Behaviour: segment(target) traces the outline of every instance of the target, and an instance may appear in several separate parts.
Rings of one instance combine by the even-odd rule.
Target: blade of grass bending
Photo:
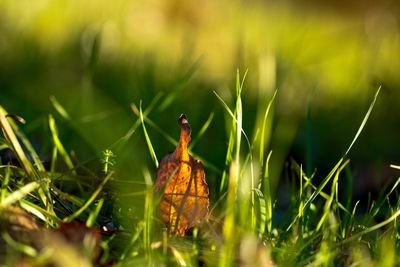
[[[71,170],[74,175],[76,175],[76,172],[73,164],[71,159],[60,140],[58,135],[58,131],[55,122],[54,117],[51,115],[50,114],[48,119],[49,121],[49,126],[52,136],[53,142],[55,146],[64,160],[64,161],[69,169]]]
[[[343,156],[324,180],[322,183],[312,195],[308,201],[307,200],[306,205],[309,205],[321,191],[332,177],[333,175],[337,170],[342,163],[344,158],[348,154],[364,128],[365,124],[366,124],[374,106],[377,98],[381,89],[381,87],[379,87],[375,94],[374,98],[371,103],[366,114],[365,115],[363,120],[357,132],[349,146]]]
[[[267,120],[270,110],[271,107],[275,99],[277,92],[277,90],[276,89],[270,101],[269,102],[264,115],[262,129],[261,133],[260,146],[260,153],[259,158],[260,156],[260,162],[264,162],[263,158],[264,158],[265,143],[265,139],[266,133],[265,134],[266,128]],[[270,132],[270,129],[269,130]],[[269,134],[268,135],[269,137]]]
[[[39,184],[36,182],[30,182],[24,186],[8,195],[8,196],[4,198],[0,204],[0,207],[3,208],[8,207],[6,206],[10,205],[23,198],[28,194],[30,193],[39,187]]]
[[[370,105],[368,110],[356,134],[344,155],[337,163],[323,181],[313,193],[310,197],[306,202],[304,206],[304,209],[308,207],[320,193],[322,190],[333,176],[334,174],[338,169],[342,163],[344,159],[344,157],[348,154],[355,142],[357,140],[365,125],[375,104],[380,91],[381,87],[379,87],[375,95],[373,100]]]
[[[91,196],[81,208],[74,213],[67,217],[62,220],[65,222],[70,222],[73,220],[85,211],[89,206],[96,198],[102,190],[105,185],[112,176],[114,172],[110,172],[103,180],[99,186],[94,192]]]
[[[348,148],[344,155],[346,156],[349,152],[354,144],[358,138],[367,122],[370,115],[376,102],[376,101],[381,89],[381,87],[380,85],[378,89],[376,92],[373,100],[370,105],[368,110],[356,134]]]
[[[235,141],[235,139],[234,132],[236,120],[236,114],[233,114],[229,107],[227,105],[221,97],[214,91],[214,93],[227,111],[230,116],[235,120],[232,124],[232,129],[229,134],[229,139],[226,157],[225,164],[225,168],[222,177],[220,185],[220,193],[225,189],[227,182],[227,169],[226,169],[230,164],[232,160]]]
[[[153,161],[156,167],[157,169],[159,165],[159,163],[153,147],[149,136],[146,129],[143,116],[142,107],[142,101],[140,101],[139,112],[140,110],[140,118],[143,130],[150,154]]]

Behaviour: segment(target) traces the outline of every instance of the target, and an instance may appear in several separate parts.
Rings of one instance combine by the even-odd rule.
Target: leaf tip
[[[189,123],[185,114],[181,114],[178,119],[178,122],[181,128],[189,135],[191,134],[191,128]]]
[[[188,124],[188,121],[186,115],[182,113],[179,117],[178,120],[179,125]]]

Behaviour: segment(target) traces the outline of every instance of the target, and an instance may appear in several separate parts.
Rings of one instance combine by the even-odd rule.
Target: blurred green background
[[[328,1],[322,4],[317,1],[226,1],[116,1],[0,0],[0,103],[11,113],[20,115],[28,121],[23,129],[33,142],[44,160],[50,159],[52,144],[47,120],[49,112],[55,115],[61,139],[67,149],[74,152],[78,161],[86,163],[98,161],[103,150],[108,148],[126,134],[137,118],[130,108],[131,103],[139,104],[141,100],[145,110],[156,97],[160,97],[149,117],[161,129],[173,137],[178,138],[177,116],[181,113],[187,114],[195,136],[212,112],[214,116],[209,128],[192,150],[221,171],[224,167],[230,123],[230,119],[212,91],[216,91],[232,107],[234,102],[236,70],[242,74],[248,69],[243,96],[244,128],[250,137],[254,137],[268,103],[276,89],[278,90],[273,116],[269,147],[274,151],[271,161],[272,175],[276,185],[288,158],[292,157],[310,173],[315,169],[323,176],[344,152],[356,132],[377,88],[381,85],[382,90],[370,120],[350,155],[356,194],[373,190],[390,180],[397,174],[388,165],[400,163],[399,135],[400,125],[399,107],[400,101],[400,5],[398,1]],[[112,148],[116,156],[116,168],[121,179],[132,181],[143,181],[143,167],[149,166],[151,173],[156,174],[140,126],[129,139]],[[148,125],[148,131],[159,159],[174,148],[158,131]],[[69,121],[58,114],[49,100],[53,95],[69,114]],[[211,185],[217,185],[221,174],[208,166],[207,179]],[[134,184],[125,191],[138,190]]]

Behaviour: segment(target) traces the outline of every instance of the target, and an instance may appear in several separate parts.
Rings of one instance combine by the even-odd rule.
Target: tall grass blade
[[[264,191],[266,214],[266,220],[268,233],[271,233],[272,229],[272,218],[273,214],[272,209],[272,196],[270,186],[269,168],[269,164],[272,154],[272,149],[269,153],[265,162],[264,179],[263,178],[264,187]]]
[[[149,173],[148,169],[144,169],[143,173],[146,185],[145,207],[144,208],[144,225],[143,234],[144,248],[145,250],[150,263],[152,262],[151,243],[152,237],[151,239],[153,216],[153,206],[154,206],[153,202],[154,198],[153,193],[153,184],[150,172]]]
[[[358,138],[367,122],[370,115],[376,102],[376,101],[381,89],[381,85],[376,92],[373,100],[370,105],[368,110],[356,134],[351,143],[346,151],[344,155],[345,156],[347,155]]]
[[[53,116],[51,115],[50,114],[48,119],[49,121],[49,127],[51,132],[54,145],[57,149],[62,157],[67,166],[72,172],[75,176],[76,174],[76,172],[72,161],[69,155],[63,145],[60,139],[59,139],[57,127]]]
[[[381,87],[379,87],[374,97],[373,101],[372,101],[368,110],[357,132],[350,145],[343,156],[337,163],[327,176],[325,178],[323,181],[312,194],[308,200],[306,202],[304,206],[305,210],[314,200],[317,197],[339,168],[343,161],[345,156],[348,154],[355,142],[358,138],[367,121],[374,106],[380,91]]]
[[[260,144],[260,148],[259,152],[260,162],[264,163],[264,155],[266,140],[269,140],[269,138],[271,130],[269,127],[267,128],[268,115],[269,115],[271,107],[274,102],[275,98],[276,98],[277,90],[276,90],[273,95],[270,101],[269,101],[268,105],[264,114],[263,123],[261,133]]]
[[[17,157],[29,177],[34,180],[40,180],[40,178],[38,174],[27,157],[13,130],[5,115],[4,110],[4,109],[0,107],[0,122],[3,133],[7,141],[8,140],[11,144],[13,149],[16,154]]]
[[[267,205],[266,200],[262,192],[257,188],[253,189],[255,192],[259,203],[259,207],[258,212],[259,210],[259,216],[258,231],[259,237],[262,237],[265,232],[266,227],[269,222],[267,218],[267,213],[268,213],[267,209]],[[270,233],[270,229],[268,229],[269,234]]]
[[[234,160],[231,164],[229,173],[228,188],[226,203],[226,215],[224,221],[223,228],[223,232],[224,242],[221,248],[221,253],[219,261],[219,266],[224,267],[232,265],[234,253],[233,252],[235,245],[236,241],[235,228],[235,216],[236,206],[237,186],[237,182],[239,178],[237,176],[239,172],[238,169],[238,165]]]
[[[145,126],[143,113],[142,110],[142,103],[140,100],[140,106],[139,110],[140,114],[140,119],[145,137],[148,148],[152,159],[156,167],[157,169],[159,165],[157,158],[157,157],[151,142],[150,138],[148,134]]]
[[[91,211],[89,216],[86,222],[86,226],[88,227],[92,227],[94,224],[97,218],[104,203],[104,198],[101,198],[96,205],[95,209],[92,211]]]

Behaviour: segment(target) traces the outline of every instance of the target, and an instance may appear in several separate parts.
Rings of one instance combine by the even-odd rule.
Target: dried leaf
[[[205,179],[205,174],[203,166],[201,162],[191,156],[188,152],[188,146],[191,139],[191,128],[187,120],[186,116],[182,114],[178,120],[181,129],[179,142],[174,152],[168,154],[161,160],[159,168],[157,172],[157,179],[154,188],[156,192],[164,189],[160,205],[162,219],[167,226],[169,235],[184,236],[187,230],[193,227],[200,221],[204,219],[208,212],[209,202],[209,189]]]

